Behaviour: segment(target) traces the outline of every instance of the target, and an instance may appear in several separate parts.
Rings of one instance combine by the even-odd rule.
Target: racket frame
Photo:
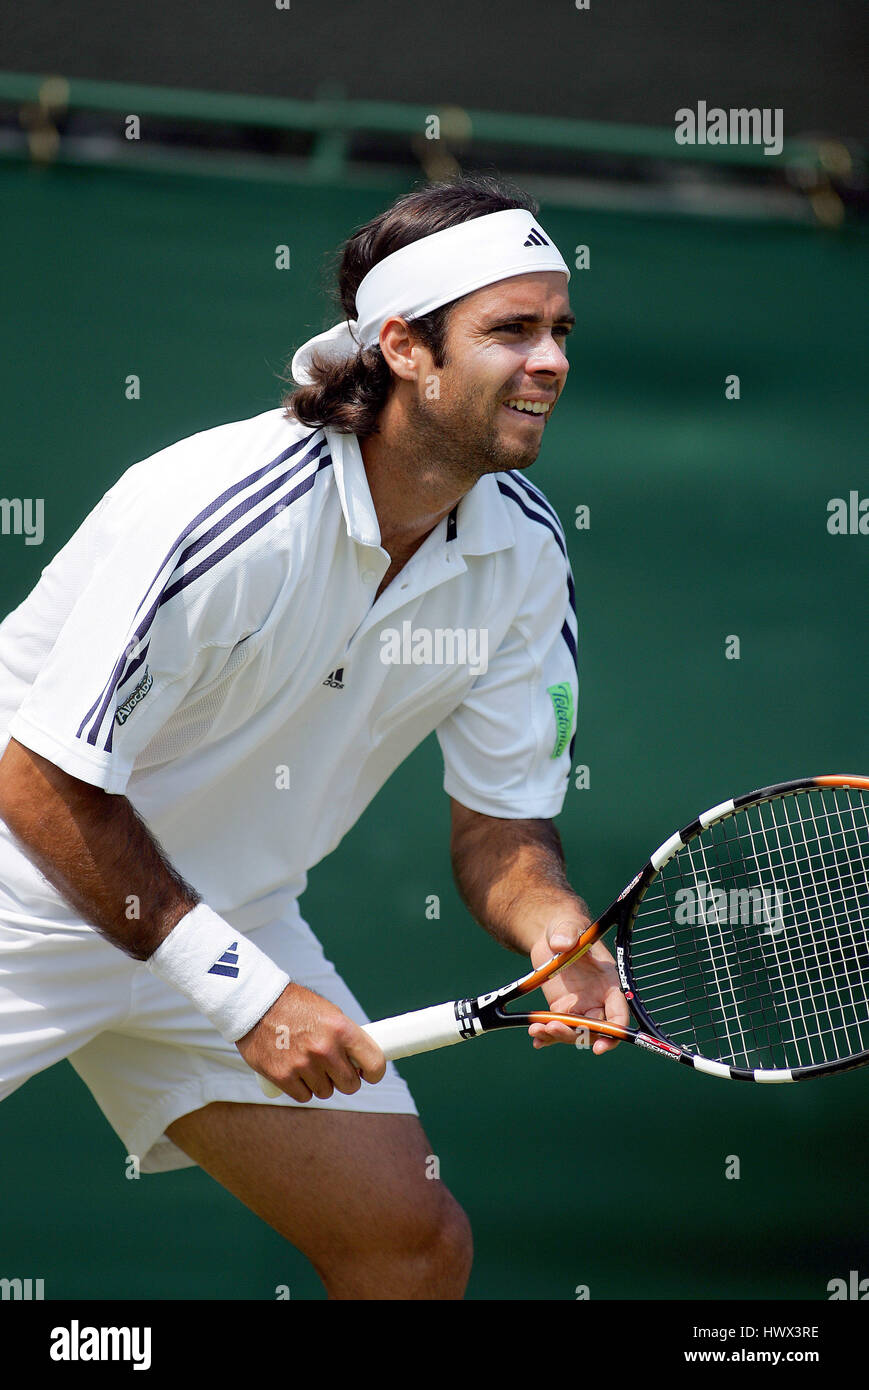
[[[644,896],[665,865],[678,851],[703,832],[745,808],[820,788],[853,789],[869,793],[869,776],[840,774],[805,778],[767,786],[713,806],[665,840],[604,913],[586,929],[575,946],[555,956],[526,975],[497,990],[367,1024],[364,1029],[381,1047],[390,1061],[446,1046],[491,1032],[557,1020],[579,1031],[615,1038],[715,1077],[770,1084],[787,1083],[851,1070],[869,1063],[869,1049],[835,1060],[789,1068],[742,1068],[705,1057],[668,1039],[646,1010],[633,976],[631,950],[632,928]],[[534,991],[578,959],[614,927],[618,927],[615,942],[617,971],[625,997],[638,1027],[634,1029],[574,1015],[562,1015],[544,1011],[509,1013],[506,1006]],[[282,1091],[261,1077],[260,1084],[267,1095],[278,1096]]]
[[[771,785],[715,805],[665,840],[600,918],[586,929],[575,946],[555,956],[535,970],[496,991],[455,1001],[454,1006],[458,1035],[448,1041],[460,1041],[507,1028],[558,1021],[578,1030],[618,1039],[713,1076],[769,1084],[786,1083],[853,1069],[869,1063],[869,1050],[831,1061],[789,1068],[741,1068],[702,1056],[670,1040],[647,1012],[632,973],[631,948],[632,928],[644,896],[665,865],[682,848],[706,830],[745,808],[819,788],[850,788],[869,792],[869,777],[850,775],[828,775]],[[586,953],[602,937],[616,927],[616,964],[622,989],[638,1028],[632,1029],[574,1015],[559,1015],[546,1011],[510,1012],[505,1007],[535,990]],[[392,1056],[416,1054],[392,1050]],[[376,1024],[368,1028],[376,1038]]]

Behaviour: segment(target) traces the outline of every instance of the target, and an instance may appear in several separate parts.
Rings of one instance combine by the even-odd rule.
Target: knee
[[[320,1267],[319,1271],[331,1298],[418,1300],[433,1299],[462,1299],[466,1288],[473,1258],[473,1246],[469,1220],[463,1209],[447,1190],[439,1185],[423,1202],[397,1206],[381,1213],[376,1238],[344,1250],[342,1258]]]
[[[464,1294],[470,1274],[473,1257],[473,1243],[470,1222],[463,1208],[445,1188],[437,1210],[426,1222],[420,1247],[421,1261],[426,1282],[444,1289],[440,1296],[458,1298]]]

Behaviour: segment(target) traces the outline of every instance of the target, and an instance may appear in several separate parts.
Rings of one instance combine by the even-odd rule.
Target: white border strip
[[[709,1060],[699,1056],[695,1056],[693,1064],[695,1069],[707,1074],[720,1077],[726,1079],[731,1079],[731,1070],[729,1066],[721,1063]]]
[[[651,864],[657,872],[684,844],[679,833],[677,832],[665,841],[651,857]]]
[[[723,802],[700,815],[699,820],[702,827],[707,828],[712,824],[727,817],[734,812],[735,808],[733,799]]]

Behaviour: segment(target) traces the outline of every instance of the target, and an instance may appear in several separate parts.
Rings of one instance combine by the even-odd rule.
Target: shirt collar
[[[499,488],[496,474],[485,474],[461,499],[457,507],[455,543],[463,554],[483,555],[514,546],[516,538],[512,515]],[[326,427],[324,431],[332,460],[337,489],[345,519],[348,536],[364,546],[381,546],[380,530],[357,437]],[[446,518],[439,524],[446,530]]]

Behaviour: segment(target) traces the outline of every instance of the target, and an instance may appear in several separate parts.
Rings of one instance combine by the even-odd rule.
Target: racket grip
[[[450,1002],[366,1024],[363,1029],[381,1048],[388,1060],[394,1060],[455,1044],[463,1040],[466,1035],[462,1033],[456,1015],[454,1003]]]
[[[366,1024],[363,1029],[381,1048],[388,1061],[448,1046],[464,1040],[456,1017],[454,1002],[435,1006]],[[280,1096],[283,1091],[257,1072],[257,1077],[262,1091],[269,1098]]]

